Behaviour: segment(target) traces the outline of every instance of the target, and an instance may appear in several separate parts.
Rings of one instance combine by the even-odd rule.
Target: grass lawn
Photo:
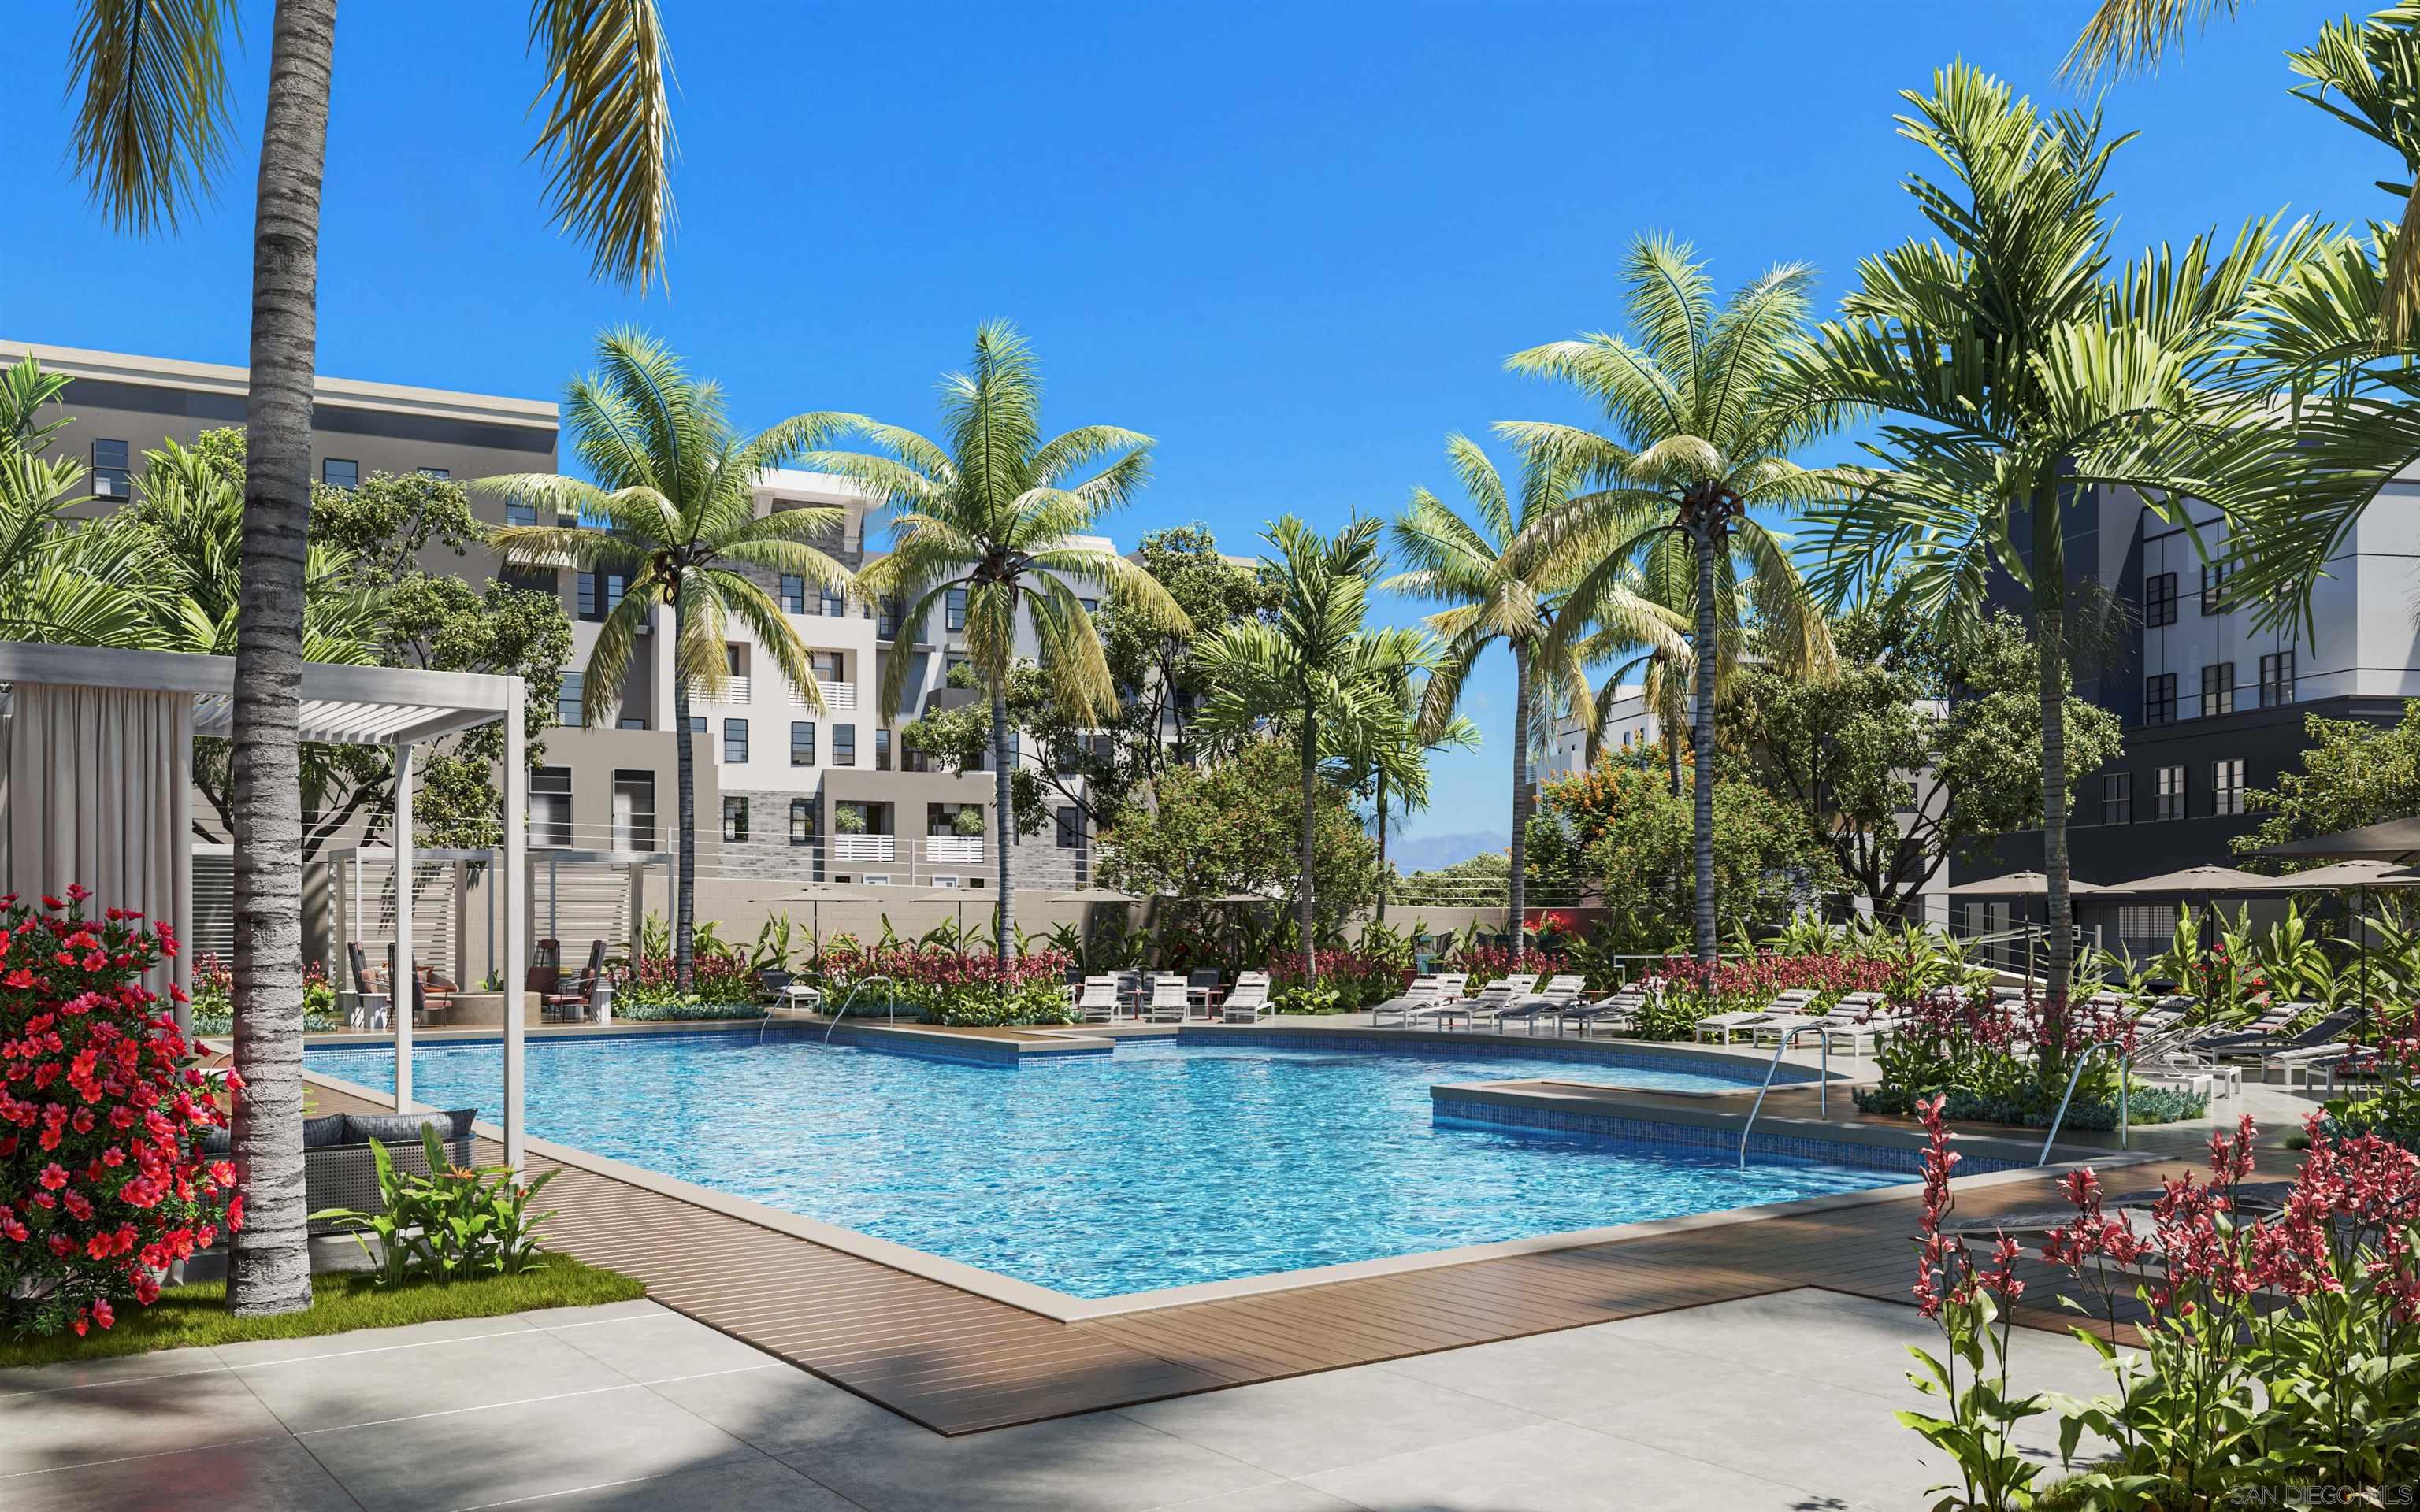
[[[644,1288],[640,1283],[560,1254],[549,1254],[539,1267],[527,1272],[443,1286],[423,1282],[387,1290],[377,1288],[366,1274],[333,1273],[314,1277],[314,1304],[306,1312],[269,1317],[237,1317],[225,1310],[225,1282],[200,1282],[163,1289],[152,1307],[122,1304],[114,1328],[79,1338],[71,1334],[28,1340],[0,1340],[0,1368],[128,1355],[158,1350],[316,1335],[452,1319],[489,1317],[547,1307],[593,1304],[641,1297]]]

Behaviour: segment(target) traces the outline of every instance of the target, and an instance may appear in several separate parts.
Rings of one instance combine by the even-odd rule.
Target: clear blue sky
[[[744,424],[829,407],[928,426],[933,378],[961,361],[978,321],[1013,317],[1033,337],[1050,378],[1050,423],[1116,422],[1158,437],[1156,480],[1117,533],[1201,519],[1236,550],[1286,510],[1326,524],[1396,507],[1415,482],[1443,487],[1442,438],[1506,418],[1587,418],[1560,395],[1499,370],[1512,349],[1618,321],[1618,257],[1635,231],[1661,227],[1696,242],[1726,286],[1777,259],[1813,261],[1835,298],[1857,260],[1916,229],[1900,178],[1918,159],[1890,126],[1898,93],[1960,55],[2070,104],[2051,77],[2087,2],[1999,4],[906,5],[664,1],[678,71],[679,220],[668,291],[640,298],[590,282],[584,255],[547,227],[523,112],[537,85],[513,4],[348,2],[340,17],[321,267],[320,369],[332,375],[519,394],[555,394],[603,325],[643,322],[727,387]],[[173,239],[133,243],[111,236],[68,175],[63,84],[70,6],[23,7],[0,69],[16,124],[0,141],[14,232],[0,239],[0,332],[20,339],[240,363],[245,358],[251,195],[270,8],[255,0],[239,70],[240,150],[211,208]],[[2108,103],[2112,125],[2143,132],[2113,173],[2126,247],[2283,207],[2337,216],[2383,214],[2386,157],[2288,94],[2282,54],[2336,10],[2276,0],[2192,43],[2157,79],[2122,85]],[[1487,749],[1444,763],[1435,808],[1409,826],[1429,835],[1504,830],[1510,670],[1472,684]]]

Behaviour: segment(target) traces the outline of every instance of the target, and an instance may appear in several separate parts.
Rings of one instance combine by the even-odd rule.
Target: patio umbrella
[[[820,947],[819,908],[822,902],[848,903],[879,902],[897,896],[892,888],[876,889],[857,887],[837,884],[811,883],[812,891],[768,900],[778,903],[810,903],[811,906],[811,946],[819,952]]]
[[[2359,957],[2363,1019],[2366,1026],[2369,1001],[2366,950],[2366,894],[2372,890],[2420,887],[2420,870],[2383,859],[2358,857],[2306,871],[2264,879],[2267,886],[2242,890],[2284,893],[2313,890],[2354,892],[2353,911]]]
[[[2039,871],[2020,871],[1998,876],[1979,879],[1949,887],[1945,891],[1949,896],[1969,896],[2037,898],[2045,899],[2043,927],[2047,929],[2048,877]],[[2068,885],[2071,895],[2095,893],[2104,889],[2095,885],[2071,878]],[[2032,944],[2029,936],[2027,943],[2027,976],[2032,976]],[[2013,954],[2006,954],[2004,959],[2013,966]]]
[[[2274,878],[2222,866],[2204,865],[2102,887],[2103,892],[2135,895],[2198,894],[2209,896],[2226,893],[2269,890]]]
[[[1089,887],[1050,895],[1050,902],[1071,902],[1088,903],[1111,903],[1129,904],[1144,901],[1140,897],[1112,889],[1094,887]]]
[[[2394,860],[2420,858],[2420,817],[2410,817],[2328,834],[2270,847],[2252,853],[2262,856],[2285,859],[2322,859],[2361,858]]]

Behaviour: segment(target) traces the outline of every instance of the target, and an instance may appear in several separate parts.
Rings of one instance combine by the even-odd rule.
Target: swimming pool
[[[1901,1170],[1760,1156],[1742,1173],[1729,1151],[1463,1123],[1432,1116],[1433,1084],[1546,1076],[1671,1091],[1737,1088],[1741,1080],[1698,1070],[1419,1042],[1300,1047],[1265,1039],[1222,1043],[1126,1039],[1110,1054],[989,1066],[820,1044],[801,1034],[682,1033],[528,1041],[526,1115],[533,1134],[1084,1299],[1722,1210],[1905,1182]],[[475,1103],[490,1119],[501,1103],[500,1048],[491,1041],[414,1047],[415,1097],[441,1108]],[[393,1053],[385,1048],[312,1047],[310,1069],[370,1088],[392,1088]]]

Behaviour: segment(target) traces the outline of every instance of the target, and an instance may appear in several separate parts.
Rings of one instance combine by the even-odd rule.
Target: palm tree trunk
[[[1526,912],[1526,828],[1529,807],[1529,753],[1530,689],[1528,654],[1525,645],[1516,642],[1512,648],[1515,670],[1512,748],[1512,802],[1509,858],[1510,864],[1508,925],[1513,949],[1520,949]]]
[[[1385,770],[1381,768],[1375,774],[1376,793],[1377,885],[1375,910],[1376,920],[1383,922],[1386,917],[1387,872],[1387,801]]]
[[[1693,528],[1697,558],[1696,702],[1692,717],[1695,761],[1694,795],[1695,943],[1697,958],[1710,967],[1716,956],[1716,922],[1714,863],[1714,716],[1716,667],[1715,554],[1717,527],[1710,520]]]
[[[2063,1020],[2072,962],[2072,909],[2071,890],[2064,739],[2063,612],[2050,608],[2038,613],[2038,665],[2042,720],[2043,868],[2046,881],[2047,1013]]]
[[[1010,843],[1013,797],[1009,750],[1009,729],[1004,680],[994,681],[991,702],[993,764],[995,768],[995,807],[993,841],[997,856],[998,898],[996,919],[996,953],[1004,960],[1015,954],[1015,917]]]
[[[335,0],[279,0],[272,23],[272,63],[257,178],[244,505],[231,748],[237,845],[233,865],[235,1059],[246,1088],[236,1102],[232,1143],[245,1211],[232,1242],[227,1300],[238,1315],[302,1311],[312,1304],[302,1152],[302,811],[299,732],[316,340],[317,251],[332,67]]]
[[[1659,720],[1663,725],[1663,742],[1667,757],[1669,795],[1677,799],[1682,792],[1680,748],[1680,733],[1669,718],[1663,716],[1664,711],[1659,711]]]
[[[1313,699],[1306,692],[1300,752],[1300,772],[1303,810],[1300,848],[1300,873],[1298,888],[1298,918],[1306,978],[1317,980],[1314,920],[1315,814],[1317,773],[1316,751],[1316,713]]]
[[[696,860],[696,828],[694,756],[689,683],[680,667],[677,648],[673,670],[676,771],[677,876],[672,941],[676,990],[686,995],[693,986]],[[675,648],[687,645],[686,611],[677,584],[674,588],[674,641]]]

